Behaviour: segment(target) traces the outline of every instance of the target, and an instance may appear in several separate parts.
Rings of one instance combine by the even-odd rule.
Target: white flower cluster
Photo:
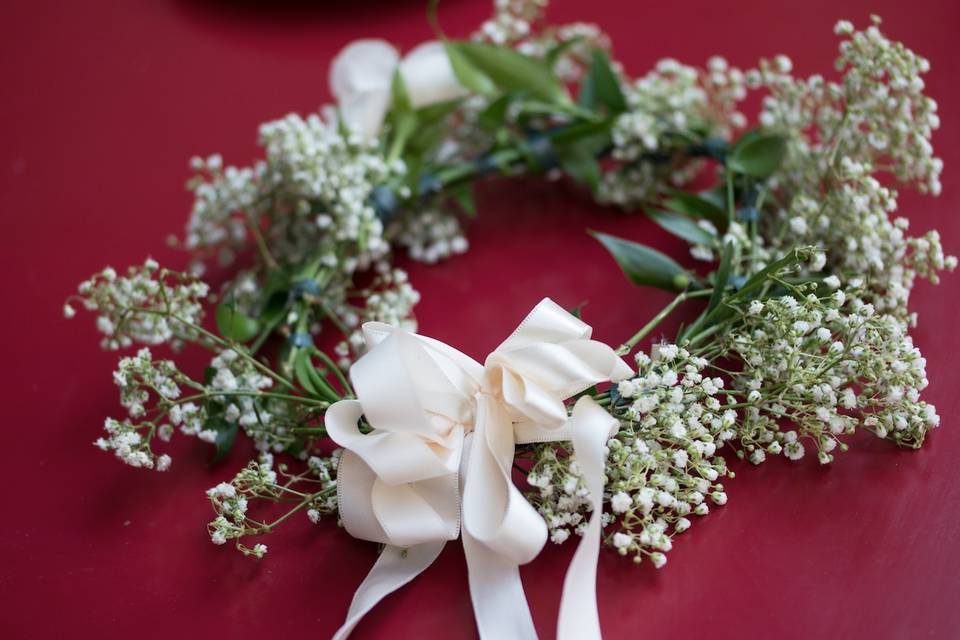
[[[223,482],[208,490],[207,494],[219,515],[208,527],[209,534],[213,543],[217,545],[225,544],[227,540],[235,538],[242,534],[244,527],[235,523],[238,522],[245,523],[246,515],[248,508],[248,499],[238,496],[235,485]]]
[[[669,140],[669,133],[679,133],[696,128],[706,129],[711,135],[725,139],[729,138],[732,129],[745,127],[746,119],[737,109],[737,104],[746,97],[746,84],[743,72],[735,67],[730,67],[724,58],[716,56],[709,60],[706,70],[681,64],[672,58],[659,61],[653,71],[635,81],[626,94],[629,110],[618,118],[613,130],[614,158],[624,161],[635,161],[645,154],[661,150],[664,140]]]
[[[739,251],[743,255],[751,255],[758,267],[767,264],[772,257],[761,236],[753,238],[744,224],[735,220],[728,223],[725,233],[721,234],[717,228],[711,221],[704,219],[696,220],[697,226],[706,231],[710,239],[708,244],[693,244],[690,249],[690,254],[695,260],[706,262],[714,262],[721,253],[726,245],[732,245],[735,251]]]
[[[402,165],[388,167],[376,147],[376,141],[368,141],[357,135],[344,135],[335,124],[328,123],[314,113],[304,119],[294,113],[283,119],[261,125],[260,136],[267,155],[265,177],[275,189],[275,196],[292,208],[286,215],[273,214],[268,231],[271,249],[285,261],[296,262],[316,251],[318,243],[331,252],[325,256],[331,264],[337,258],[336,249],[347,252],[341,263],[347,273],[369,266],[373,261],[385,255],[389,248],[383,237],[383,225],[370,201],[371,190],[392,176],[404,173]]]
[[[760,119],[764,126],[788,135],[788,153],[774,186],[787,206],[778,216],[764,224],[770,248],[781,252],[797,242],[812,244],[827,252],[831,270],[844,282],[851,279],[868,288],[861,295],[881,312],[892,314],[907,323],[909,294],[918,275],[936,282],[938,270],[955,268],[957,258],[945,256],[936,231],[917,238],[907,235],[908,220],[892,217],[897,208],[897,191],[884,185],[883,173],[891,174],[901,183],[935,195],[939,194],[942,161],[934,156],[930,138],[939,125],[936,101],[924,95],[923,74],[929,70],[929,63],[903,46],[886,38],[879,30],[877,17],[871,27],[857,33],[847,20],[837,24],[836,33],[849,37],[841,43],[837,67],[843,71],[842,83],[828,82],[818,75],[805,79],[793,78],[789,60],[783,56],[762,63],[746,75],[751,87],[768,89]]]
[[[336,345],[335,352],[340,359],[340,367],[346,370],[351,362],[351,355],[360,356],[365,350],[365,341],[360,327],[366,322],[382,322],[401,327],[412,332],[417,331],[417,324],[412,314],[412,309],[420,300],[420,293],[410,285],[406,271],[399,269],[387,270],[373,280],[370,286],[360,291],[359,298],[365,302],[362,307],[346,304],[336,308],[344,328],[345,339]]]
[[[542,57],[561,49],[563,53],[557,57],[554,63],[554,69],[559,79],[567,83],[577,83],[581,81],[588,70],[594,52],[600,50],[610,52],[611,42],[606,33],[597,25],[592,23],[575,22],[555,27],[545,27],[535,39],[519,44],[518,49],[522,52]],[[615,69],[619,70],[619,63],[611,61]]]
[[[236,350],[228,349],[221,352],[211,360],[208,372],[209,381],[206,392],[215,404],[215,410],[207,409],[229,424],[237,424],[254,442],[257,450],[281,452],[294,440],[289,432],[288,404],[263,395],[261,391],[269,390],[274,382],[272,378],[263,374],[249,359],[244,357]]]
[[[182,384],[189,383],[189,379],[177,370],[175,363],[169,360],[154,360],[151,351],[147,348],[141,348],[134,357],[124,357],[119,361],[117,370],[113,375],[114,382],[121,390],[121,405],[127,409],[131,417],[138,418],[145,414],[146,406],[152,392],[160,401],[168,403],[180,397]]]
[[[474,38],[488,41],[497,45],[510,44],[518,44],[529,36],[534,27],[542,18],[549,0],[494,0],[494,13],[491,18],[482,23]]]
[[[402,161],[387,165],[375,141],[344,132],[332,117],[328,121],[315,114],[303,118],[293,114],[260,127],[260,142],[265,150],[266,159],[250,169],[223,168],[220,157],[194,161],[199,174],[191,184],[197,194],[187,233],[187,245],[201,261],[216,251],[226,260],[252,243],[261,256],[257,268],[241,271],[226,290],[240,311],[256,317],[277,292],[274,281],[310,285],[314,290],[290,290],[280,333],[317,334],[333,312],[343,319],[338,324],[348,341],[362,319],[405,320],[418,296],[406,282],[392,293],[379,276],[375,278],[384,290],[366,303],[369,313],[352,311],[351,299],[355,297],[354,274],[374,267],[380,272],[389,271],[389,244],[381,214],[386,218],[374,191],[382,187],[393,196],[409,197],[407,186],[396,189],[386,186],[404,173]],[[392,226],[391,236],[399,236],[416,258],[432,262],[467,248],[455,217],[413,213],[400,217]],[[259,431],[273,434],[258,440],[260,445],[275,449],[278,442],[291,439],[268,428]],[[245,417],[252,407],[238,407]],[[250,405],[251,398],[239,401]]]
[[[751,86],[769,88],[760,118],[764,126],[789,132],[794,135],[799,162],[806,162],[801,155],[810,154],[821,159],[820,174],[833,157],[845,157],[872,167],[882,167],[906,184],[915,184],[921,192],[940,193],[943,162],[934,156],[930,138],[940,123],[935,100],[924,95],[925,83],[921,77],[931,68],[929,62],[904,46],[885,37],[878,28],[880,20],[874,16],[873,25],[858,33],[848,21],[837,23],[836,32],[849,38],[841,42],[837,68],[843,72],[842,83],[827,82],[820,75],[798,80],[791,76],[789,60],[782,55],[772,62],[761,61],[760,68],[747,74]]]
[[[190,162],[191,169],[197,173],[188,183],[188,187],[193,191],[194,199],[186,230],[185,243],[186,248],[196,253],[198,258],[215,251],[221,265],[231,264],[237,251],[242,250],[247,242],[248,224],[258,224],[259,216],[265,211],[266,201],[260,197],[259,188],[266,165],[262,161],[250,168],[224,167],[222,156],[214,154],[207,158],[193,157]],[[199,276],[205,268],[199,258],[194,264],[194,270]]]
[[[662,344],[654,347],[652,358],[641,352],[637,356],[638,376],[620,383],[611,393],[614,414],[621,418],[621,430],[608,444],[606,496],[610,506],[605,516],[612,529],[605,541],[623,555],[632,554],[638,563],[645,554],[658,567],[665,563],[672,536],[691,527],[690,515],[706,515],[709,511],[708,501],[718,505],[726,504],[726,492],[718,480],[728,472],[724,459],[716,453],[723,443],[734,438],[736,414],[720,401],[724,380],[702,375],[707,362],[674,345]],[[572,531],[581,534],[588,502],[587,492],[580,479],[575,460],[551,446],[538,447],[528,482],[539,490],[531,497],[548,523],[554,542],[564,542]]]
[[[335,122],[327,122],[316,113],[305,117],[291,114],[282,119],[266,123],[260,128],[260,143],[265,149],[267,158],[251,168],[222,167],[222,160],[216,155],[205,161],[194,159],[193,166],[200,171],[190,184],[196,196],[187,230],[186,247],[205,255],[216,249],[226,262],[249,241],[249,234],[261,234],[270,254],[285,263],[297,263],[316,254],[327,267],[340,266],[347,275],[359,268],[364,268],[387,253],[389,247],[383,236],[383,225],[369,199],[374,187],[403,172],[402,164],[388,167],[376,147],[376,142],[342,132]]]
[[[528,483],[538,491],[527,495],[531,503],[535,505],[547,523],[552,541],[559,544],[567,540],[572,530],[581,536],[587,524],[587,514],[590,508],[589,492],[583,482],[578,464],[571,453],[551,446],[540,446],[535,449],[534,464],[527,478]]]
[[[126,464],[136,468],[155,469],[159,471],[166,471],[170,467],[172,460],[168,454],[155,455],[149,444],[155,432],[153,425],[135,424],[129,420],[119,421],[108,417],[104,424],[104,428],[108,436],[99,438],[93,444],[103,451],[113,451],[116,457]],[[146,429],[147,435],[142,432]]]
[[[308,519],[312,524],[317,524],[323,515],[334,514],[338,512],[338,506],[336,490],[337,481],[336,475],[342,450],[337,448],[327,457],[310,456],[307,462],[309,471],[312,475],[311,479],[317,482],[320,490],[315,500],[311,502],[306,513]]]
[[[290,473],[286,464],[275,465],[273,454],[263,452],[257,461],[252,461],[229,482],[223,482],[206,491],[216,516],[208,525],[208,532],[214,545],[222,545],[233,539],[237,548],[246,555],[261,558],[267,551],[266,545],[258,544],[248,548],[243,542],[244,537],[261,535],[272,531],[275,526],[298,511],[305,510],[309,521],[317,523],[323,515],[337,512],[336,487],[336,471],[341,451],[336,449],[329,457],[311,456],[305,471],[296,474]],[[251,517],[250,513],[257,501],[266,502],[294,501],[296,506],[272,522],[265,522]]]
[[[151,448],[155,437],[166,443],[173,433],[173,426],[160,420],[172,409],[179,406],[173,403],[181,396],[181,387],[193,383],[179,371],[171,360],[154,360],[149,349],[142,347],[135,356],[122,358],[112,378],[120,390],[121,405],[125,407],[131,419],[120,421],[107,418],[104,427],[108,436],[99,438],[94,444],[104,451],[113,451],[120,460],[136,468],[155,468],[159,471],[165,471],[170,467],[171,459],[168,454],[156,455]]]
[[[168,417],[172,425],[178,428],[183,435],[195,437],[204,442],[215,443],[217,436],[217,431],[211,428],[208,423],[209,415],[206,403],[196,403],[189,400],[170,407]]]
[[[135,467],[152,467],[155,460],[160,471],[170,465],[170,456],[156,457],[151,450],[152,438],[157,437],[168,442],[176,426],[184,435],[192,436],[209,443],[216,443],[220,431],[242,428],[260,450],[283,451],[298,440],[289,432],[289,405],[262,393],[273,386],[274,380],[260,371],[246,353],[227,348],[213,358],[204,383],[195,382],[179,372],[172,360],[154,360],[149,349],[143,348],[133,357],[122,358],[113,377],[121,392],[121,403],[138,423],[110,420],[106,426],[109,437],[99,439],[95,444],[103,450],[114,450],[121,459]],[[194,391],[194,395],[182,397],[183,389]]]
[[[891,217],[897,207],[896,192],[880,183],[863,164],[844,157],[839,164],[836,181],[832,183],[832,188],[817,198],[801,194],[792,199],[789,215],[790,242],[802,242],[814,244],[826,250],[831,262],[830,269],[844,281],[866,286],[863,294],[880,312],[893,315],[906,324],[910,320],[908,308],[909,296],[918,275],[935,283],[939,281],[938,271],[956,269],[957,257],[944,255],[938,231],[933,230],[920,237],[911,237],[907,233],[909,222],[905,217]]]
[[[411,258],[432,265],[448,257],[466,252],[469,246],[459,220],[451,214],[429,208],[412,213],[404,223],[395,240],[395,244],[406,247]]]
[[[566,83],[578,83],[588,68],[593,53],[598,50],[609,51],[610,39],[596,24],[579,22],[560,25],[545,25],[543,19],[548,0],[494,0],[494,15],[482,24],[479,30],[473,34],[472,39],[498,45],[509,45],[525,55],[537,58],[545,58],[549,53],[554,52],[553,68],[558,77]]]
[[[920,393],[927,385],[924,359],[895,316],[876,313],[873,306],[839,289],[824,296],[799,292],[761,302],[755,299],[744,311],[736,328],[724,334],[720,357],[741,360],[744,368],[732,375],[732,384],[744,408],[736,430],[743,452],[757,465],[769,454],[781,454],[795,461],[805,455],[804,440],[813,445],[822,464],[831,463],[841,435],[851,434],[858,426],[904,446],[919,447],[929,429],[940,423],[934,406],[920,400]]]
[[[617,118],[612,130],[613,148],[612,157],[622,163],[616,169],[605,173],[598,196],[599,200],[627,207],[633,207],[653,197],[666,181],[679,186],[691,179],[702,169],[703,163],[686,157],[680,162],[674,158],[679,150],[689,151],[690,132],[696,130],[717,141],[728,140],[734,130],[745,126],[747,120],[737,107],[747,94],[745,75],[740,69],[730,66],[725,59],[715,56],[708,61],[706,69],[700,69],[682,64],[673,59],[662,59],[653,71],[635,81],[625,93],[629,109]]]
[[[669,174],[671,170],[652,162],[636,162],[622,165],[613,170],[603,172],[596,196],[600,203],[617,205],[626,209],[631,209],[654,198],[665,181],[664,174]]]
[[[249,518],[247,514],[250,504],[250,499],[261,494],[271,495],[276,493],[279,489],[277,473],[273,469],[274,460],[271,454],[263,453],[258,461],[252,461],[229,483],[221,483],[206,492],[216,514],[215,519],[208,524],[208,532],[214,545],[223,545],[229,540],[236,540],[236,547],[246,555],[261,558],[267,551],[266,545],[257,544],[251,549],[239,542],[245,536],[264,532],[262,524]]]
[[[185,340],[196,340],[199,334],[189,325],[198,326],[203,318],[202,300],[210,293],[208,285],[191,277],[161,269],[154,260],[148,259],[142,267],[130,267],[125,275],[118,275],[115,270],[109,267],[79,285],[77,298],[86,310],[97,312],[96,328],[105,336],[101,342],[103,348],[113,350],[128,347],[135,343],[157,345],[169,342],[176,349]],[[64,315],[69,318],[74,316],[74,309],[68,301],[64,308]]]

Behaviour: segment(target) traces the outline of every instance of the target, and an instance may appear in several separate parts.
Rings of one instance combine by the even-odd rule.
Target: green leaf
[[[391,86],[392,102],[391,112],[404,111],[408,112],[413,110],[413,109],[405,83],[398,67],[394,73]]]
[[[392,139],[403,147],[409,139],[418,129],[419,122],[416,113],[411,111],[403,111],[393,114],[394,129],[392,133]]]
[[[476,217],[477,212],[473,192],[473,183],[467,182],[451,189],[451,194],[462,211],[471,218]]]
[[[313,382],[307,368],[313,365],[309,362],[309,353],[305,350],[301,350],[294,358],[294,374],[297,381],[303,389],[312,395],[320,395]]]
[[[311,360],[311,351],[307,349],[301,349],[294,359],[294,374],[297,381],[309,394],[318,398],[334,402],[340,399],[339,395],[334,391],[321,373],[317,371]]]
[[[225,420],[222,416],[212,416],[205,421],[204,429],[216,431],[215,448],[215,452],[211,462],[213,464],[219,462],[225,458],[233,448],[238,430],[238,423]]]
[[[762,136],[764,132],[759,128],[755,128],[746,131],[734,142],[730,149],[731,152],[734,145],[745,145]]]
[[[600,153],[609,147],[611,143],[611,135],[610,131],[615,118],[607,118],[597,121],[582,122],[561,128],[548,134],[555,147],[571,144],[578,144],[586,146],[595,155]]]
[[[630,281],[640,286],[650,286],[670,291],[681,291],[689,286],[693,278],[686,270],[666,255],[647,246],[606,234],[590,232],[610,252]]]
[[[275,268],[269,271],[263,289],[262,298],[263,302],[260,309],[259,314],[261,321],[264,325],[272,324],[281,316],[286,313],[289,296],[290,280],[290,274],[282,268]]]
[[[411,134],[406,146],[406,150],[416,153],[422,153],[435,147],[442,137],[448,134],[449,129],[447,119],[460,105],[460,100],[451,100],[419,108],[414,112],[416,116],[416,130]]]
[[[728,241],[724,247],[719,266],[714,277],[714,288],[706,310],[707,314],[717,307],[721,301],[729,280],[733,256],[735,252],[733,241]]]
[[[588,186],[591,191],[596,191],[601,179],[601,172],[599,164],[595,156],[585,144],[573,144],[555,150],[561,166],[566,173],[577,182]]]
[[[497,93],[497,86],[492,79],[472,63],[470,59],[460,50],[456,43],[447,41],[444,45],[455,76],[460,83],[469,90],[482,95],[493,95]]]
[[[403,179],[406,186],[410,189],[412,193],[417,193],[420,179],[423,173],[424,158],[420,155],[415,154],[406,156],[404,159],[407,164],[407,169],[405,178]]]
[[[674,191],[668,199],[663,202],[664,207],[675,212],[710,221],[722,234],[728,226],[728,214],[724,209],[707,199],[692,193],[681,191]]]
[[[562,55],[575,44],[579,43],[583,40],[583,36],[577,36],[551,46],[548,50],[544,57],[547,64],[551,69],[556,65]]]
[[[205,386],[209,386],[219,370],[211,366],[207,366],[204,370],[203,381]]]
[[[757,291],[765,285],[767,281],[781,272],[807,259],[810,252],[802,249],[794,249],[783,256],[749,278],[737,292],[726,300],[718,304],[698,322],[702,329],[706,329],[715,324],[733,315],[734,311],[731,305],[742,303],[756,297]]]
[[[245,342],[256,336],[259,330],[259,322],[255,319],[243,314],[235,309],[235,302],[225,301],[216,307],[215,318],[219,333],[223,338],[237,342]]]
[[[386,118],[390,126],[387,151],[387,159],[388,163],[401,157],[411,137],[420,127],[418,116],[412,105],[402,76],[398,68],[394,73],[391,88],[391,104]],[[359,238],[361,247],[365,246],[365,238]]]
[[[570,402],[574,402],[580,398],[584,396],[595,396],[599,394],[599,390],[595,384],[572,397]]]
[[[716,239],[716,235],[703,228],[687,215],[664,211],[648,210],[645,214],[661,227],[672,234],[692,244],[697,244],[711,246]]]
[[[419,121],[427,125],[444,121],[447,117],[458,109],[461,104],[461,99],[454,99],[427,105],[419,108],[415,110]]]
[[[331,402],[335,402],[341,399],[339,395],[332,388],[326,378],[326,370],[318,371],[309,359],[307,372],[313,383],[314,388],[318,390],[319,395]]]
[[[508,108],[515,95],[510,93],[505,93],[494,100],[478,115],[478,124],[484,129],[488,131],[495,131],[504,125],[506,118]]]
[[[611,66],[609,58],[603,50],[595,50],[592,55],[590,68],[581,85],[578,100],[580,106],[590,109],[595,109],[602,104],[612,113],[621,113],[627,110],[627,104],[618,79]]]
[[[753,131],[743,135],[734,146],[727,159],[727,166],[733,171],[759,179],[767,178],[777,170],[781,165],[786,152],[786,138],[780,135]]]
[[[565,102],[569,100],[565,87],[544,61],[521,53],[509,47],[469,41],[446,41],[445,46],[456,76],[466,87],[483,94],[492,94],[497,89],[505,92],[522,91],[533,97],[551,103]]]
[[[727,242],[723,249],[719,266],[713,277],[713,290],[707,306],[692,324],[682,329],[678,334],[678,342],[682,342],[690,337],[708,328],[719,319],[714,311],[721,302],[728,283],[735,249],[732,242]]]

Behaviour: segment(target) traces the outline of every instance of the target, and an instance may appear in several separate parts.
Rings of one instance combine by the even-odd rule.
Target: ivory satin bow
[[[580,398],[569,418],[563,401],[601,381],[625,379],[632,371],[609,346],[590,339],[591,328],[547,298],[533,309],[511,336],[487,357],[484,366],[442,342],[381,323],[367,323],[362,327],[370,350],[353,365],[349,373],[358,399],[338,401],[327,410],[326,427],[332,439],[344,449],[338,473],[339,509],[344,526],[352,536],[387,545],[356,593],[345,622],[333,638],[340,640],[385,596],[401,587],[431,565],[447,542],[462,536],[476,621],[481,639],[537,638],[517,568],[537,556],[547,540],[547,524],[512,483],[511,473],[516,443],[571,440],[593,504],[592,515],[567,573],[559,612],[558,639],[600,639],[595,589],[597,557],[600,543],[605,441],[618,430],[618,422],[589,397]],[[362,414],[373,430],[364,435],[357,426]]]

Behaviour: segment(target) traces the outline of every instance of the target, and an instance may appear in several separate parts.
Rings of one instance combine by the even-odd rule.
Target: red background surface
[[[338,626],[355,588],[375,559],[375,546],[352,539],[328,521],[313,527],[302,517],[266,540],[272,551],[259,563],[210,544],[204,529],[211,511],[202,492],[243,465],[250,448],[240,446],[223,466],[209,468],[207,448],[191,439],[173,443],[174,468],[165,475],[128,469],[90,445],[106,415],[120,415],[111,378],[115,355],[100,353],[90,318],[62,321],[60,303],[79,280],[108,263],[120,267],[152,255],[173,266],[186,260],[165,247],[164,237],[182,230],[190,200],[182,188],[190,154],[222,151],[228,161],[242,164],[254,159],[257,123],[293,111],[307,112],[327,99],[326,66],[338,49],[353,38],[381,35],[407,48],[430,36],[421,2],[321,2],[290,4],[177,1],[20,2],[0,6],[0,212],[2,216],[4,428],[3,523],[0,527],[0,636],[8,639],[65,636],[323,638]],[[638,568],[611,553],[602,554],[598,588],[606,637],[956,638],[960,614],[960,516],[955,465],[960,442],[955,317],[960,275],[936,288],[921,284],[913,298],[922,322],[914,337],[929,359],[929,399],[938,405],[944,423],[921,452],[900,451],[875,439],[859,437],[833,468],[775,460],[757,468],[735,463],[738,478],[728,483],[730,501],[678,538],[666,569]],[[600,339],[619,343],[668,300],[664,294],[631,288],[583,229],[590,226],[639,238],[682,256],[682,246],[641,218],[624,218],[599,208],[573,189],[530,182],[482,188],[470,253],[437,267],[410,269],[424,300],[418,308],[421,330],[479,357],[493,347],[543,294],[571,306],[587,298],[586,317]],[[941,199],[904,196],[901,208],[920,230],[939,226],[949,250],[959,251],[960,84],[956,75],[960,6],[955,2],[722,2],[707,0],[661,3],[556,1],[553,20],[594,19],[612,35],[617,55],[635,75],[666,54],[696,64],[717,51],[745,67],[761,55],[788,52],[800,73],[829,71],[836,49],[830,28],[839,17],[864,23],[870,11],[884,15],[888,31],[932,60],[928,90],[940,102],[944,126],[934,140],[947,165]],[[431,570],[368,616],[354,638],[475,637],[462,551],[451,543]],[[536,623],[544,637],[553,637],[562,576],[574,547],[550,547],[522,572]],[[444,0],[441,14],[448,32],[464,34],[488,14],[488,2]]]

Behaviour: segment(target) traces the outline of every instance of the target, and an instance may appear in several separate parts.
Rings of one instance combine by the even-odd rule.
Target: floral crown
[[[535,558],[546,543],[581,537],[565,581],[557,635],[567,638],[599,638],[600,627],[594,587],[599,546],[661,568],[674,538],[728,499],[723,482],[733,456],[760,465],[770,455],[832,463],[848,436],[861,429],[901,446],[917,449],[941,418],[919,395],[927,384],[925,361],[908,333],[918,320],[907,304],[917,277],[935,282],[958,261],[944,254],[937,231],[911,237],[907,217],[896,217],[897,185],[938,196],[942,166],[929,141],[939,122],[936,102],[923,93],[928,61],[882,35],[876,16],[864,31],[839,21],[839,79],[796,77],[782,54],[743,71],[714,56],[700,69],[665,58],[644,76],[631,79],[611,56],[611,42],[594,24],[549,25],[543,19],[544,0],[496,1],[494,16],[467,40],[438,37],[403,54],[382,39],[353,41],[333,61],[328,79],[336,104],[306,117],[293,114],[260,126],[264,159],[249,167],[224,166],[220,155],[192,159],[194,204],[181,245],[193,258],[186,273],[163,268],[152,260],[119,274],[110,267],[82,283],[63,311],[70,318],[77,304],[95,313],[105,349],[143,347],[121,360],[114,376],[127,417],[107,420],[97,446],[135,467],[167,471],[172,458],[158,451],[177,431],[211,444],[215,462],[228,454],[240,433],[254,441],[259,453],[238,475],[207,491],[216,517],[207,525],[212,540],[261,559],[268,548],[258,539],[296,516],[316,523],[334,513],[350,535],[384,545],[380,557],[356,594],[338,638],[345,637],[372,607],[428,568],[448,541],[462,540],[479,634],[486,638],[536,638],[517,567]],[[633,284],[673,292],[673,301],[618,346],[597,342],[580,314],[545,298],[482,363],[417,332],[412,310],[420,295],[391,260],[399,251],[431,264],[468,250],[463,224],[476,213],[474,186],[492,174],[572,180],[601,203],[635,212],[688,243],[695,270],[633,239],[595,234]],[[196,380],[150,350],[159,346],[205,348],[213,354],[204,376]],[[669,340],[645,341],[679,307],[696,307],[700,314]],[[213,287],[202,279],[210,261],[232,266],[228,280]],[[758,122],[751,127],[739,108],[752,92],[763,96]]]

